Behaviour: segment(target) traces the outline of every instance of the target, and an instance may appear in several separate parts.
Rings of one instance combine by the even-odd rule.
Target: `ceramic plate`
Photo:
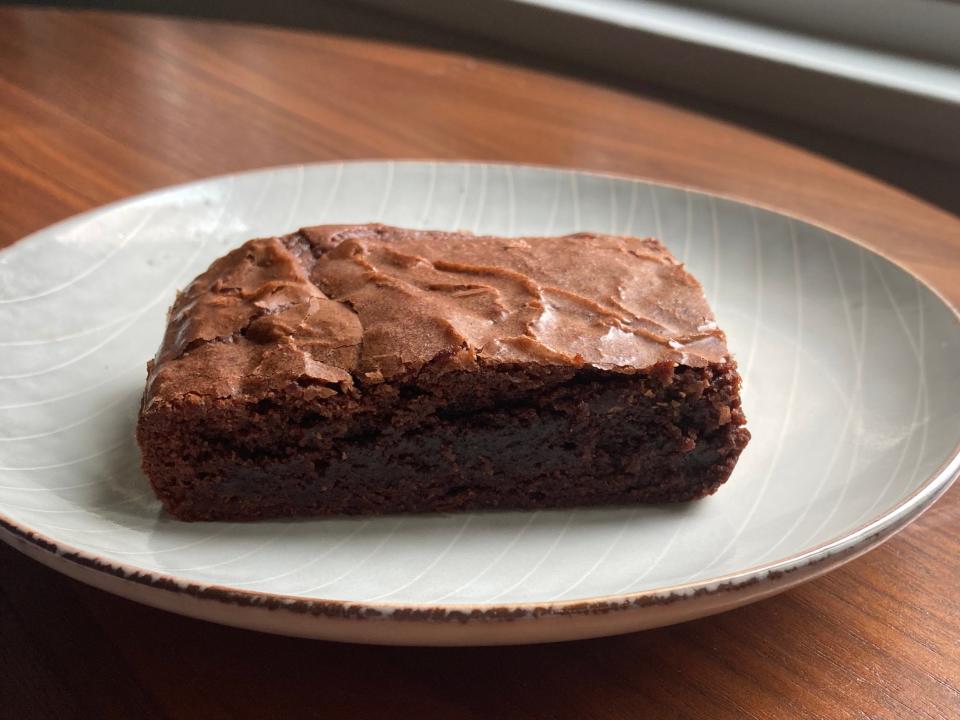
[[[0,254],[0,534],[21,550],[70,576],[154,606],[202,618],[277,633],[374,643],[469,644],[534,642],[611,634],[676,622],[748,603],[825,572],[875,545],[915,518],[947,488],[960,467],[960,322],[946,302],[910,274],[854,242],[812,225],[739,202],[630,179],[535,167],[445,163],[381,162],[286,167],[206,180],[144,195],[84,214],[35,234]],[[671,506],[248,523],[177,523],[162,513],[140,471],[133,430],[148,357],[156,350],[173,296],[216,257],[250,237],[285,233],[307,224],[369,222],[502,234],[554,234],[585,230],[661,237],[701,281],[743,371],[745,408],[753,438],[729,482],[713,498]]]

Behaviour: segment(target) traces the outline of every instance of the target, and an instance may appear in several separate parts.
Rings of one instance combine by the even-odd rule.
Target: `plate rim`
[[[837,566],[892,537],[916,519],[951,487],[960,475],[960,437],[947,457],[914,491],[886,511],[848,531],[784,558],[757,564],[719,576],[646,590],[557,601],[506,603],[430,603],[354,601],[300,596],[252,590],[221,584],[201,585],[170,574],[114,560],[83,550],[17,522],[0,509],[0,538],[18,550],[18,539],[53,557],[49,566],[55,569],[60,561],[150,587],[233,605],[265,607],[318,616],[361,619],[372,616],[440,621],[514,620],[521,617],[559,616],[620,611],[651,605],[660,605],[738,590],[779,578],[787,573],[837,559]],[[704,195],[763,210],[822,229],[879,257],[901,270],[941,302],[960,325],[960,310],[935,287],[883,251],[819,221],[736,195],[637,175],[531,163],[449,159],[375,158],[283,164],[214,175],[164,186],[119,199],[70,216],[35,231],[4,248],[1,253],[68,223],[127,204],[204,183],[262,173],[327,166],[394,165],[443,165],[521,168],[642,183]]]

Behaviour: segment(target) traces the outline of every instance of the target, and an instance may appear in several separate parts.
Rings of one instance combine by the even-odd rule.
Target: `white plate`
[[[744,604],[824,572],[881,542],[914,518],[948,487],[960,467],[960,324],[954,310],[913,276],[851,241],[820,228],[738,202],[635,180],[533,167],[444,163],[384,162],[289,167],[205,180],[149,194],[86,213],[35,234],[0,255],[0,535],[38,560],[93,585],[175,612],[271,632],[365,642],[443,644],[531,642],[610,634],[676,622]],[[660,236],[700,279],[740,362],[751,441],[730,481],[713,497],[686,505],[525,513],[492,513],[237,524],[185,524],[163,516],[140,471],[132,432],[148,359],[156,349],[174,293],[225,251],[250,237],[282,233],[306,224],[371,221],[502,234],[555,234],[578,230]]]

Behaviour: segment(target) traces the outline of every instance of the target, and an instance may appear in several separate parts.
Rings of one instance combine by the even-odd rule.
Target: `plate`
[[[960,466],[960,322],[954,309],[917,278],[860,245],[819,227],[737,201],[632,179],[537,167],[463,163],[361,162],[285,167],[216,178],[154,192],[89,212],[39,232],[0,254],[0,520],[4,539],[45,564],[92,585],[174,612],[263,631],[348,641],[406,644],[486,644],[539,642],[619,633],[687,620],[754,601],[830,570],[881,542],[911,521],[949,487]],[[580,230],[659,236],[701,281],[742,369],[744,406],[753,438],[729,482],[708,500],[669,506],[264,522],[254,524],[177,522],[162,513],[141,472],[133,431],[147,360],[157,348],[173,295],[218,256],[250,237],[283,233],[307,224],[367,222],[501,234],[557,234]]]

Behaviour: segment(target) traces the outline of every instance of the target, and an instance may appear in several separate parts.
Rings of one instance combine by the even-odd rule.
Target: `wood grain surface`
[[[953,216],[842,165],[741,128],[637,94],[458,54],[331,35],[139,16],[0,8],[0,246],[82,210],[159,186],[222,173],[278,164],[356,158],[450,158],[518,161],[614,171],[731,195],[773,207],[858,238],[912,269],[960,304],[960,221]],[[954,488],[922,518],[887,544],[834,573],[770,600],[681,626],[608,639],[516,648],[414,649],[351,646],[274,637],[212,625],[156,611],[70,581],[5,547],[0,548],[0,718],[334,717],[505,718],[958,718],[960,709],[960,488]]]

